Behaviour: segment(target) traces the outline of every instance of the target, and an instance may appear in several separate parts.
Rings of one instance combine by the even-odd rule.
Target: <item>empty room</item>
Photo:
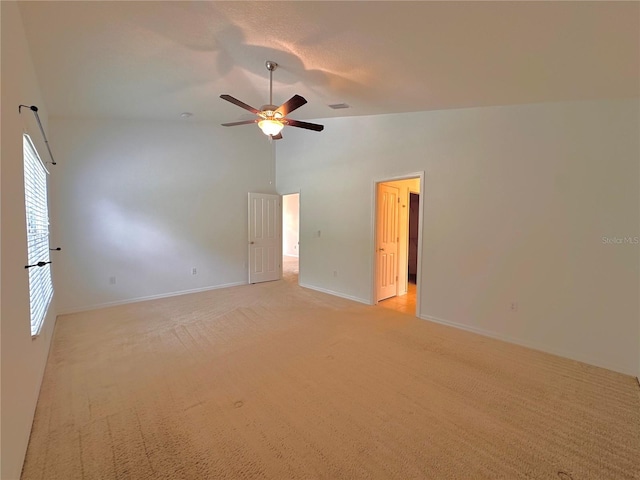
[[[640,480],[640,2],[169,1],[1,1],[1,41],[1,480],[146,479],[495,479]]]

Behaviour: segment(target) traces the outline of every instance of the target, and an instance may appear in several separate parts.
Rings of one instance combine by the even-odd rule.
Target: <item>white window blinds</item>
[[[23,138],[24,171],[27,238],[29,275],[30,311],[32,336],[38,335],[53,295],[53,288],[49,263],[42,266],[36,266],[40,262],[49,262],[49,225],[46,176],[47,172],[29,136],[25,134]]]

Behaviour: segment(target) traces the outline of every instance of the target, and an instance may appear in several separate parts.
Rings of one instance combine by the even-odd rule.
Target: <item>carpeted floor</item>
[[[126,479],[530,479],[597,480],[640,479],[640,390],[634,378],[435,324],[383,308],[363,305],[298,287],[296,275],[289,272],[284,280],[145,302],[59,317],[44,380],[22,479]]]

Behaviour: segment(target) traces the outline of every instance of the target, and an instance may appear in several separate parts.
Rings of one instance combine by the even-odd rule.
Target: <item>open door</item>
[[[281,197],[277,195],[253,193],[248,193],[249,212],[248,240],[249,246],[249,270],[248,275],[249,283],[257,283],[281,279],[282,271],[281,263],[282,257],[282,242],[281,238],[282,224],[282,216]]]
[[[376,290],[377,302],[397,295],[398,277],[398,213],[399,191],[397,187],[384,184],[378,184],[377,191],[377,222],[376,243],[377,269]]]

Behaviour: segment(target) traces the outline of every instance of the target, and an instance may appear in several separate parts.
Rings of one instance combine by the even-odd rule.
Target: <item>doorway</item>
[[[283,279],[292,282],[298,283],[299,277],[299,202],[300,193],[282,195],[282,215],[283,219],[282,226],[283,230],[282,235],[283,244],[282,249],[283,256],[282,260],[283,270]]]
[[[374,299],[378,306],[419,316],[420,246],[421,216],[422,206],[420,193],[423,181],[422,173],[375,182],[375,197],[374,208],[375,214],[374,243],[375,247],[374,264]]]

